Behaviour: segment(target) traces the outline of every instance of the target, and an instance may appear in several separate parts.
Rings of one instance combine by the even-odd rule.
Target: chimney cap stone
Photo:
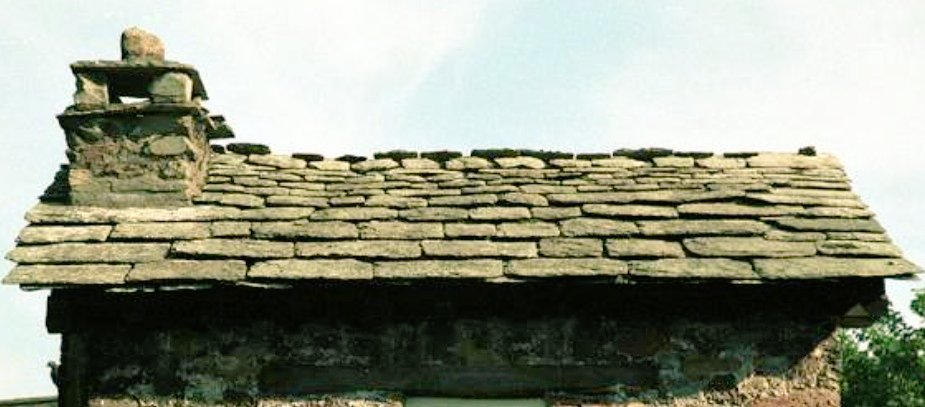
[[[130,27],[123,31],[121,37],[121,55],[123,60],[142,60],[165,61],[165,50],[163,42],[155,35],[137,27]]]

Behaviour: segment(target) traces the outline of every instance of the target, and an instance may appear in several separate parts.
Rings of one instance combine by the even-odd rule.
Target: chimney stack
[[[190,198],[198,194],[205,181],[210,139],[234,137],[221,116],[210,116],[201,103],[207,95],[196,69],[189,65],[165,60],[163,42],[154,35],[133,27],[124,31],[121,40],[122,61],[79,61],[70,65],[76,79],[75,102],[57,117],[67,139],[69,163],[67,167],[66,192],[70,204],[121,207],[146,206],[184,206],[192,204]]]

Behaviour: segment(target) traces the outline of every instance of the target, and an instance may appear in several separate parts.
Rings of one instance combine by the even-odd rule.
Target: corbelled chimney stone
[[[191,198],[199,193],[205,180],[207,163],[210,152],[209,139],[234,137],[221,116],[210,116],[201,103],[207,96],[197,71],[189,65],[164,60],[164,44],[154,35],[134,27],[122,32],[122,61],[78,61],[71,65],[77,80],[74,101],[58,118],[67,138],[69,165],[66,169],[67,197],[71,204],[105,206],[190,206]]]

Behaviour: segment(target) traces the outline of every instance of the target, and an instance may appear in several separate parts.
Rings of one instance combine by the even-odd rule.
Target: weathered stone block
[[[293,243],[242,239],[225,239],[214,238],[209,239],[174,242],[172,249],[172,254],[203,257],[251,258],[255,259],[292,257],[294,253]]]
[[[544,222],[535,221],[533,222],[508,222],[499,224],[497,236],[509,238],[523,238],[550,237],[559,236],[560,232],[556,224]]]
[[[672,257],[684,257],[684,252],[680,243],[660,240],[642,239],[608,239],[606,245],[608,253],[611,257],[655,257],[659,258]]]
[[[588,214],[618,217],[662,218],[678,218],[678,211],[672,207],[651,205],[620,205],[598,204],[586,204],[582,206],[582,211]]]
[[[132,222],[162,222],[224,220],[239,216],[240,210],[235,208],[208,206],[202,206],[171,208],[110,208],[89,206],[59,205],[44,204],[39,203],[26,213],[26,220],[35,224],[90,224]]]
[[[247,276],[251,279],[319,279],[342,280],[367,280],[373,278],[373,268],[372,264],[350,259],[331,260],[315,259],[310,260],[298,259],[290,259],[288,260],[275,260],[259,262],[250,267]]]
[[[396,240],[371,240],[367,241],[314,242],[296,242],[296,256],[303,257],[360,257],[383,258],[413,258],[420,257],[421,253],[420,243],[416,242]]]
[[[320,161],[314,161],[307,164],[312,168],[324,171],[350,171],[350,163],[345,161],[327,160],[322,160]]]
[[[469,213],[470,218],[476,220],[510,220],[527,219],[531,217],[529,209],[521,207],[484,207],[482,208],[475,208],[470,210]]]
[[[574,238],[548,238],[540,240],[539,245],[539,254],[546,257],[600,257],[603,249],[602,241],[598,239]]]
[[[775,205],[767,206],[747,205],[732,203],[694,203],[678,205],[678,212],[685,214],[716,216],[747,216],[756,217],[771,216],[792,215],[801,213],[805,210],[802,206],[790,205]]]
[[[628,235],[637,233],[638,229],[634,223],[630,222],[617,221],[608,219],[582,218],[577,218],[573,219],[568,219],[560,222],[560,228],[564,236],[609,236]]]
[[[415,197],[406,197],[387,195],[377,195],[375,196],[371,196],[365,200],[365,205],[375,207],[386,207],[403,209],[410,208],[423,207],[427,206],[428,202],[427,199]]]
[[[247,162],[253,164],[273,167],[281,169],[301,169],[307,167],[307,162],[304,160],[284,155],[262,154],[252,154],[247,157]]]
[[[500,197],[501,201],[517,205],[536,206],[548,206],[548,200],[540,194],[516,192],[512,192],[504,194]]]
[[[125,263],[155,261],[165,258],[170,245],[165,243],[60,243],[51,245],[31,246],[19,246],[10,251],[6,258],[12,261],[23,264],[40,263]]]
[[[767,240],[761,237],[699,237],[686,239],[683,242],[686,249],[698,255],[710,257],[796,257],[811,256],[816,253],[816,245],[811,242],[794,242]]]
[[[431,240],[421,242],[424,253],[429,256],[446,257],[496,257],[515,258],[536,257],[537,253],[536,244],[532,242],[503,242],[468,240],[445,240],[443,241]]]
[[[385,219],[395,218],[399,215],[397,210],[377,207],[346,207],[342,208],[331,208],[319,210],[312,214],[310,219],[315,220],[362,220]]]
[[[429,223],[389,222],[374,221],[370,222],[359,223],[359,229],[360,237],[364,239],[415,239],[442,238],[444,235],[442,223]]]
[[[191,150],[186,137],[176,136],[163,136],[150,141],[147,146],[148,152],[149,153],[156,156],[175,156],[184,154]]]
[[[121,51],[122,59],[130,61],[144,60],[159,61],[161,62],[165,60],[165,52],[163,42],[156,36],[137,27],[131,27],[123,31],[121,38]]]
[[[839,256],[867,256],[890,257],[901,257],[902,253],[893,243],[866,241],[848,240],[828,240],[815,243],[821,254]]]
[[[511,260],[504,274],[511,276],[520,277],[553,277],[576,276],[614,276],[627,274],[628,270],[626,263],[618,260],[597,258],[591,259],[578,258],[562,259],[553,259],[544,258],[540,259]]]
[[[498,197],[493,194],[470,194],[472,195],[449,196],[444,196],[432,197],[428,199],[428,203],[432,206],[469,206],[492,205],[498,201]]]
[[[921,271],[913,263],[900,259],[867,259],[823,257],[805,258],[755,259],[753,263],[758,274],[765,279],[811,279],[845,277],[869,277],[910,274]]]
[[[374,159],[355,163],[350,166],[351,169],[357,172],[380,171],[388,170],[394,168],[399,167],[399,165],[395,160],[389,159]]]
[[[295,222],[267,222],[253,223],[252,228],[254,237],[259,238],[283,238],[287,239],[300,238],[341,239],[356,239],[359,235],[357,227],[351,223],[339,221],[297,221]]]
[[[126,223],[116,224],[110,236],[110,240],[166,240],[199,239],[210,237],[209,223],[201,222],[150,222],[148,223]]]
[[[480,223],[448,223],[444,225],[446,237],[450,238],[465,237],[491,237],[496,235],[497,229],[494,224]]]
[[[210,232],[212,237],[245,237],[250,235],[250,222],[232,221],[223,221],[221,222],[214,222],[210,224]]]
[[[400,218],[413,221],[430,221],[453,220],[461,220],[468,219],[469,213],[466,209],[456,208],[430,207],[418,208],[403,210],[398,214]]]
[[[284,195],[271,195],[266,198],[266,206],[295,206],[306,207],[325,208],[329,206],[327,198],[321,197],[300,196]]]
[[[759,235],[771,228],[762,222],[751,220],[666,220],[662,221],[642,221],[638,222],[640,234],[651,236],[684,235]]]
[[[495,158],[494,161],[502,168],[517,168],[540,169],[545,168],[545,162],[538,158],[526,156],[520,156],[518,157],[503,157]]]
[[[852,219],[830,218],[789,218],[778,218],[770,220],[781,227],[802,231],[818,231],[831,232],[835,231],[850,232],[869,232],[884,233],[885,231],[879,223],[871,219]]]
[[[688,168],[694,166],[694,159],[691,157],[666,156],[662,157],[654,157],[653,160],[654,164],[658,167],[669,167]]]
[[[784,231],[773,229],[768,231],[764,234],[764,238],[770,240],[790,241],[797,242],[813,242],[823,240],[826,238],[826,234],[818,232],[794,232]]]
[[[17,241],[24,244],[92,241],[100,242],[106,240],[112,230],[112,226],[106,225],[78,226],[33,226],[31,225],[24,228],[17,237]]]
[[[374,268],[374,277],[379,278],[405,278],[409,279],[422,278],[495,278],[503,276],[503,270],[502,261],[498,260],[423,260],[419,261],[403,261],[376,262]]]
[[[74,104],[81,108],[87,109],[105,107],[109,103],[108,87],[105,76],[98,74],[82,73],[76,75],[76,90],[73,96]]]
[[[748,262],[724,259],[679,258],[679,259],[639,260],[630,262],[630,275],[661,278],[706,278],[739,279],[746,280],[759,278]]]
[[[188,103],[192,100],[193,82],[189,76],[183,73],[177,72],[168,72],[158,77],[151,82],[148,87],[148,92],[153,103]]]
[[[222,194],[218,202],[223,205],[245,208],[255,208],[264,206],[264,198],[254,195],[238,193],[230,193],[228,194]]]
[[[746,161],[741,158],[726,158],[718,156],[708,157],[710,158],[697,159],[696,164],[698,167],[715,169],[721,169],[744,168],[746,165]]]
[[[824,234],[818,233],[824,237],[815,240],[823,240],[823,238],[827,238],[830,240],[851,240],[877,242],[886,242],[890,241],[887,235],[883,233],[855,232],[831,232]],[[814,232],[805,232],[809,234]]]
[[[252,220],[256,221],[279,220],[287,220],[306,219],[315,212],[315,208],[305,207],[273,207],[269,208],[246,209],[241,211],[237,218],[239,220]]]
[[[771,167],[794,168],[806,169],[819,168],[841,168],[841,165],[835,157],[825,154],[814,156],[780,153],[762,153],[746,159],[749,167]]]
[[[581,216],[581,209],[578,207],[535,207],[530,209],[533,218],[548,220],[553,220],[573,218]]]
[[[125,283],[125,277],[131,267],[130,265],[94,264],[86,265],[18,265],[3,279],[2,284],[39,285],[56,285],[60,284],[77,285],[119,285]]]
[[[446,169],[451,170],[474,170],[487,168],[491,168],[492,164],[486,159],[479,157],[461,157],[450,160],[446,164]]]
[[[245,279],[247,268],[245,261],[235,260],[166,260],[157,262],[141,263],[136,264],[128,274],[126,278],[126,282],[145,281],[157,281],[164,280],[179,281],[183,280],[190,281],[239,281]]]
[[[802,213],[803,216],[841,218],[869,218],[873,216],[873,212],[868,209],[862,208],[840,207],[827,207],[817,206],[808,208]]]

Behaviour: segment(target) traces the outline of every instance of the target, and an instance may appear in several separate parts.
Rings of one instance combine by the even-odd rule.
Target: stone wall
[[[293,292],[256,291],[246,295],[263,301],[239,301],[242,294],[222,294],[228,301],[204,301],[147,303],[145,296],[123,296],[97,313],[74,302],[73,313],[92,313],[97,323],[76,322],[83,329],[65,328],[64,364],[72,356],[71,374],[80,370],[83,398],[93,405],[214,405],[393,406],[407,396],[532,398],[543,397],[555,406],[589,406],[839,405],[837,365],[832,351],[834,324],[817,313],[804,313],[805,305],[757,313],[756,295],[730,287],[726,299],[704,304],[702,296],[657,297],[644,300],[622,295],[626,290],[552,288],[544,311],[541,290],[490,292],[448,289],[442,301],[435,288],[420,289],[422,296],[409,302],[406,296],[415,288],[384,289],[383,298],[372,298],[362,290],[331,300],[348,289],[327,296],[316,290]],[[382,306],[387,296],[404,305]],[[771,300],[763,302],[770,309],[787,298]],[[658,295],[660,291],[643,289],[643,295]],[[453,301],[465,291],[466,301]],[[122,321],[112,321],[112,315],[122,315]],[[715,288],[707,288],[707,295],[716,295]],[[611,290],[614,298],[601,297]]]

